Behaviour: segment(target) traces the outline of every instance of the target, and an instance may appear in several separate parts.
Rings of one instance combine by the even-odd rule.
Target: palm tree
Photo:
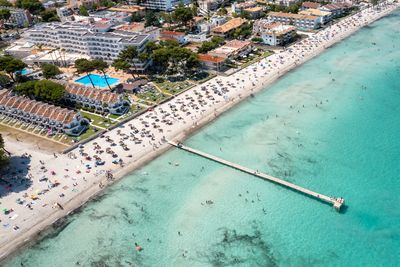
[[[91,78],[90,73],[91,72],[95,69],[91,61],[87,59],[84,58],[76,59],[74,64],[77,71],[77,73],[81,74],[82,73],[86,73],[94,89],[95,87],[95,86]]]
[[[92,64],[94,69],[103,73],[104,77],[108,87],[110,87],[109,88],[111,92],[111,88],[107,79],[106,70],[107,70],[109,66],[108,63],[101,59],[95,59],[91,61]]]

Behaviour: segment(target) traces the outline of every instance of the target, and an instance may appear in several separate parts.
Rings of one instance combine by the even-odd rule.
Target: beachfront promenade
[[[249,168],[240,165],[220,158],[213,155],[208,154],[199,150],[194,149],[184,145],[181,143],[177,143],[172,141],[168,141],[169,144],[173,146],[186,151],[202,157],[222,164],[227,166],[260,178],[280,185],[311,197],[327,203],[332,204],[335,209],[339,211],[344,204],[344,199],[340,198],[330,197],[310,190],[296,185],[292,183],[283,180]]]

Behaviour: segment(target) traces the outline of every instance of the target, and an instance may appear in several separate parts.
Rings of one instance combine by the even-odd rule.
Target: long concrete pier
[[[292,183],[283,180],[260,172],[228,161],[206,153],[186,146],[180,143],[170,141],[166,141],[171,145],[178,148],[200,156],[205,158],[222,164],[227,166],[241,171],[257,177],[280,185],[291,189],[319,200],[333,205],[334,208],[339,211],[344,204],[344,199],[340,198],[330,197],[310,190],[296,185]]]

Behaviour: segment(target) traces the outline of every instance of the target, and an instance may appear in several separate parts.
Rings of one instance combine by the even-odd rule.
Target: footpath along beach
[[[54,154],[40,150],[37,146],[23,143],[10,137],[6,137],[6,148],[15,156],[25,156],[20,159],[20,169],[30,166],[26,174],[31,182],[28,187],[19,183],[21,174],[17,169],[12,169],[1,178],[11,183],[2,189],[1,207],[7,209],[7,214],[1,214],[0,241],[1,259],[5,258],[21,246],[35,240],[39,233],[86,202],[108,185],[171,148],[165,140],[182,140],[251,94],[262,89],[290,70],[319,54],[325,49],[350,35],[362,27],[388,14],[399,6],[399,4],[385,2],[376,7],[364,10],[295,44],[283,51],[250,66],[228,77],[217,77],[182,94],[167,103],[163,104],[118,128],[106,133],[103,138],[98,138],[66,154]],[[95,161],[102,164],[96,166]]]

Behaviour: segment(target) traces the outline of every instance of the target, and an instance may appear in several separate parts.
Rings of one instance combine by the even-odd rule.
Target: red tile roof
[[[74,111],[33,100],[27,98],[22,96],[13,96],[10,92],[6,92],[0,91],[0,105],[6,106],[10,108],[14,108],[23,111],[27,113],[32,114],[39,116],[45,117],[51,120],[61,122],[59,123],[67,124],[73,121],[73,120],[78,114]]]
[[[183,36],[186,34],[182,32],[172,31],[162,31],[161,30],[160,35],[169,36]]]
[[[225,61],[225,59],[221,57],[213,56],[206,54],[198,54],[198,57],[200,61],[207,62],[220,63]]]
[[[308,2],[303,2],[302,7],[309,8],[317,9],[318,8],[322,5],[318,4],[320,3],[310,2],[306,1]]]

